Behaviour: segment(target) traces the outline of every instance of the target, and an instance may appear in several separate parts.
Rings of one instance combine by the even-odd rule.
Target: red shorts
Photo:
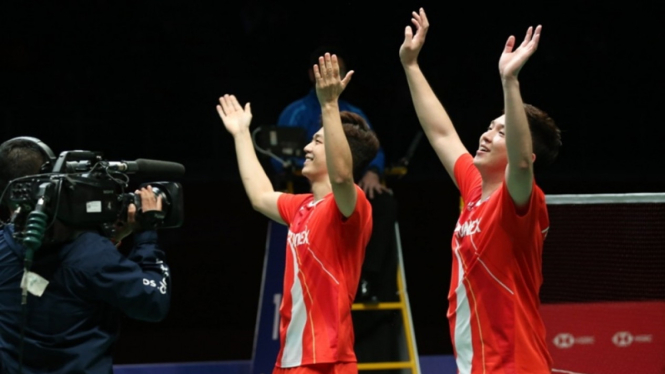
[[[338,363],[329,363],[305,365],[291,368],[284,368],[274,367],[272,374],[358,374],[358,367],[356,362],[340,362]]]

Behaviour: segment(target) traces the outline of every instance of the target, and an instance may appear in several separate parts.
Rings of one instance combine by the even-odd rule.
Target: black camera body
[[[20,219],[15,222],[17,234],[25,236],[34,236],[43,235],[47,227],[56,219],[70,227],[83,230],[97,230],[109,237],[114,236],[116,223],[120,221],[126,221],[129,204],[136,204],[136,219],[146,229],[178,228],[183,224],[184,216],[182,184],[172,181],[159,181],[143,183],[138,188],[150,185],[156,196],[161,196],[162,204],[162,211],[152,211],[148,214],[142,211],[140,195],[126,191],[132,173],[144,176],[179,176],[184,174],[184,167],[180,164],[165,161],[141,159],[134,161],[109,162],[103,159],[101,152],[81,151],[65,151],[54,161],[52,170],[42,170],[40,174],[23,177],[11,181],[4,192],[6,199],[14,211],[23,212],[24,219]]]
[[[176,228],[183,225],[184,214],[182,185],[177,182],[163,181],[159,182],[152,182],[144,183],[139,187],[151,186],[152,190],[156,197],[161,197],[162,205],[162,209],[159,211],[154,210],[149,213],[142,210],[142,204],[141,197],[133,192],[127,193],[122,195],[123,201],[123,206],[121,212],[121,216],[126,217],[129,204],[134,204],[136,207],[137,220],[146,228]]]

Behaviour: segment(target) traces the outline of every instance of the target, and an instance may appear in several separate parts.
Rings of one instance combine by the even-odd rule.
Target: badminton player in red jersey
[[[544,194],[534,180],[534,162],[547,164],[554,160],[561,144],[560,133],[553,120],[543,111],[522,101],[517,74],[538,47],[542,26],[529,27],[523,42],[517,46],[513,35],[508,38],[499,60],[499,69],[504,99],[503,114],[491,121],[476,146],[475,156],[471,155],[462,143],[446,111],[433,92],[419,67],[417,59],[430,25],[423,8],[411,14],[414,30],[407,25],[399,54],[419,121],[444,167],[458,188],[465,203],[452,236],[452,276],[448,295],[449,305],[447,313],[458,371],[462,374],[542,374],[551,372],[551,357],[547,349],[545,328],[539,312],[539,291],[543,280],[541,266],[543,243],[550,226]]]
[[[273,374],[354,374],[358,372],[354,346],[354,336],[351,309],[358,286],[366,247],[372,231],[371,206],[363,191],[354,181],[354,171],[362,171],[376,155],[380,144],[361,116],[339,111],[338,98],[351,79],[352,71],[341,77],[337,57],[326,53],[314,67],[317,97],[322,109],[322,127],[304,149],[306,154],[302,174],[309,179],[312,193],[292,194],[275,191],[256,155],[249,130],[252,115],[249,103],[242,107],[234,96],[228,95],[221,97],[217,110],[228,132],[233,136],[240,173],[244,187],[254,209],[279,223],[288,225],[285,272],[283,282],[283,297],[280,307],[280,347]]]

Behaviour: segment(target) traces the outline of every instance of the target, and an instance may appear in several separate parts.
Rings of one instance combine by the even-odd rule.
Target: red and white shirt
[[[312,194],[282,194],[278,200],[278,206],[281,217],[289,227],[286,246],[286,260],[283,289],[284,294],[280,308],[280,346],[276,366],[286,368],[310,364],[344,362],[357,362],[354,350],[354,333],[351,315],[351,308],[357,289],[366,247],[372,231],[371,205],[362,190],[357,185],[357,202],[354,212],[346,219],[337,208],[332,192],[315,203]]]
[[[465,204],[456,225],[452,240],[452,263],[451,282],[448,298],[449,302],[448,317],[459,374],[511,374],[520,373],[539,374],[550,373],[552,359],[547,349],[545,327],[539,312],[539,291],[543,281],[541,263],[543,244],[549,228],[549,221],[544,192],[534,183],[532,193],[527,207],[518,212],[504,182],[500,188],[485,199],[481,201],[481,178],[470,154],[465,154],[456,161],[454,174]]]

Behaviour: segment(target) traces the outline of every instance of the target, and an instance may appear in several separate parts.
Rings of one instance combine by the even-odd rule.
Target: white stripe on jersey
[[[339,285],[339,282],[333,275],[330,271],[328,271],[323,263],[309,247],[308,250],[312,255],[315,260],[320,264],[323,271],[330,276],[335,283],[335,284]]]
[[[471,373],[471,365],[474,353],[472,344],[471,333],[470,308],[468,300],[466,288],[464,284],[464,279],[465,273],[462,259],[458,252],[459,245],[458,242],[454,252],[458,261],[458,283],[456,291],[455,332],[455,349],[457,353],[456,363],[460,374],[467,374]]]
[[[512,295],[514,295],[514,292],[507,286],[503,283],[492,273],[488,267],[482,260],[479,253],[475,243],[472,236],[470,238],[473,246],[478,257],[478,260],[483,266],[491,277],[510,293]]]
[[[507,286],[498,279],[490,270],[487,266],[482,260],[483,259],[478,258],[478,260],[483,266],[491,277],[504,288],[512,295],[514,295],[514,292]]]
[[[292,302],[291,309],[291,320],[287,328],[282,359],[280,365],[282,367],[292,367],[299,366],[302,361],[302,355],[303,349],[302,344],[307,315],[303,294],[303,290],[298,276],[299,270],[298,262],[295,250],[290,244],[289,246],[293,257],[294,275],[293,284],[290,290]]]

